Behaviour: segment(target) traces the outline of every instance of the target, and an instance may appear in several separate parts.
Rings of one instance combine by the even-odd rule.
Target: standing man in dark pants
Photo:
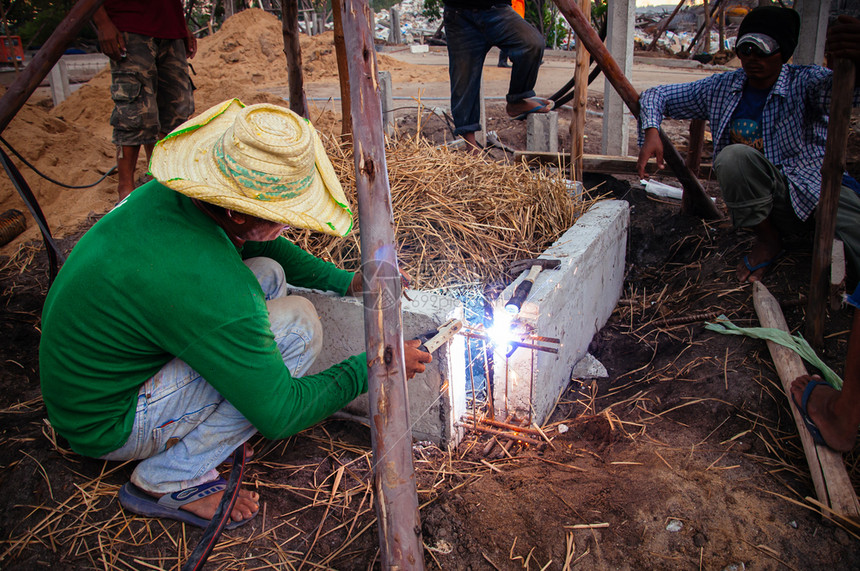
[[[483,64],[489,50],[494,46],[506,51],[513,64],[506,108],[507,115],[521,121],[532,113],[548,113],[552,108],[552,101],[535,97],[534,88],[545,45],[544,37],[512,9],[510,0],[445,0],[444,19],[448,47],[452,113],[455,125],[454,135],[463,137],[474,151],[479,150],[474,133],[480,129],[480,92]]]
[[[118,200],[123,200],[134,189],[136,165],[141,145],[145,148],[148,160],[157,141],[189,118],[194,113],[193,87],[188,71],[187,58],[193,58],[197,50],[196,40],[189,30],[184,18],[182,2],[177,0],[106,0],[93,17],[98,33],[100,48],[110,59],[112,76],[111,95],[115,105],[110,122],[114,128],[112,141],[117,146]]]

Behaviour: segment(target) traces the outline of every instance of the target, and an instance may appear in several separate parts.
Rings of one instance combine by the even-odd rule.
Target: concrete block
[[[533,113],[527,117],[527,150],[537,152],[558,152],[558,114],[554,112],[547,113]]]
[[[516,349],[505,362],[504,349],[494,355],[494,404],[498,418],[512,414],[522,419],[530,417],[540,425],[553,407],[558,396],[570,381],[574,364],[586,355],[591,339],[608,320],[622,293],[629,214],[627,202],[610,200],[596,203],[558,240],[541,257],[561,260],[561,267],[539,273],[531,292],[518,316],[518,330],[531,330],[534,335],[560,339],[558,354],[521,348]],[[504,305],[522,279],[522,275],[504,291],[495,305],[496,318],[504,312]]]
[[[410,52],[414,54],[419,53],[428,53],[429,51],[429,46],[424,44],[418,45],[412,44],[414,45],[410,45]]]
[[[382,110],[383,127],[386,134],[390,136],[394,133],[394,120],[393,85],[390,71],[378,71],[378,77],[379,91]]]
[[[407,388],[413,437],[417,440],[429,440],[442,446],[455,446],[462,438],[463,430],[454,424],[466,412],[465,361],[465,337],[456,335],[450,343],[434,352],[432,362],[428,364],[425,372],[408,381]],[[313,303],[322,322],[324,335],[324,351],[311,368],[309,374],[316,373],[365,350],[364,309],[361,299],[345,297],[299,288],[290,288],[290,293],[308,298]],[[404,299],[402,303],[402,324],[404,339],[412,339],[435,328],[452,318],[463,319],[464,307],[458,300],[423,291],[409,291],[411,302]],[[344,410],[353,415],[366,418],[369,414],[369,401],[366,393],[349,404]]]
[[[633,46],[635,7],[635,0],[615,0],[608,4],[607,24],[608,28],[606,46],[623,74],[628,77],[632,77],[633,67]],[[630,120],[630,114],[625,103],[608,80],[604,85],[604,101],[601,154],[616,156],[626,156],[628,151]]]

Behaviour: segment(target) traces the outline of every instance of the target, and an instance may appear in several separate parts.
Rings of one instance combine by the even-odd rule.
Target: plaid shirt
[[[801,220],[806,220],[814,210],[819,200],[832,85],[832,71],[819,66],[783,65],[779,76],[767,98],[762,114],[763,154],[787,177],[792,208]],[[664,116],[680,119],[708,119],[714,142],[714,158],[730,141],[730,121],[741,99],[746,77],[744,70],[740,70],[719,74],[691,83],[657,86],[642,93],[640,99],[639,145],[644,141],[644,129],[659,126]],[[855,88],[853,106],[860,106],[860,88]]]

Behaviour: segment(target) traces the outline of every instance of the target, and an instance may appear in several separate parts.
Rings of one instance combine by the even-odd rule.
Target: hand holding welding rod
[[[424,350],[420,347],[421,341],[418,339],[404,341],[404,357],[406,374],[406,378],[410,379],[418,373],[424,372],[426,363],[432,362],[432,354]]]

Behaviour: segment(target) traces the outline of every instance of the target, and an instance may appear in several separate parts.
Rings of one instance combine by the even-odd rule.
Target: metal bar
[[[529,434],[540,436],[540,433],[536,430],[528,427],[524,427],[487,418],[480,419],[480,423],[488,425],[492,427],[501,428],[510,430],[523,432]]]
[[[517,341],[513,341],[509,343],[516,348],[520,347],[530,349],[542,351],[555,354],[558,354],[559,350],[557,348],[547,347],[531,344]]]
[[[516,434],[513,434],[494,429],[481,426],[472,426],[471,424],[458,422],[456,425],[464,428],[471,429],[476,431],[494,435],[500,437],[513,440],[524,443],[532,444],[537,446],[546,444],[545,442],[525,436]]]
[[[401,280],[398,268],[382,119],[382,113],[377,80],[377,64],[371,27],[373,15],[367,0],[342,0],[341,12],[350,81],[350,100],[362,103],[352,114],[353,147],[361,238],[364,314],[373,461],[374,504],[378,522],[381,569],[394,570],[424,570],[423,546],[412,453],[401,318]]]

